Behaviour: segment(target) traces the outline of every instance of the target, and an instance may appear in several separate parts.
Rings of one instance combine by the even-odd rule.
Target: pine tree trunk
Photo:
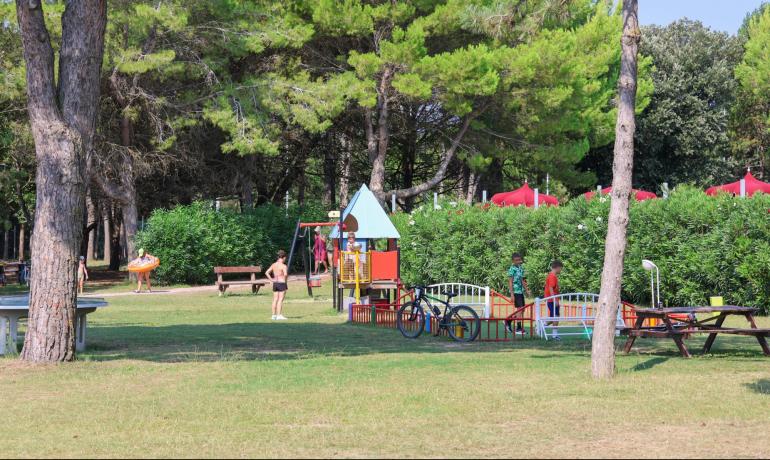
[[[18,251],[18,260],[23,261],[26,256],[25,252],[26,238],[26,226],[23,222],[20,226],[19,234]]]
[[[109,262],[111,259],[111,247],[112,229],[111,222],[112,218],[111,207],[105,199],[102,205],[103,231],[103,260]]]
[[[29,120],[35,145],[37,165],[36,184],[36,208],[31,248],[32,269],[28,325],[21,356],[22,360],[38,362],[71,361],[75,356],[75,320],[77,259],[83,234],[83,206],[85,195],[85,158],[92,145],[97,113],[106,15],[106,0],[86,0],[67,2],[61,19],[62,27],[58,80],[54,75],[54,52],[45,23],[41,0],[17,1],[16,7],[26,69]]]
[[[112,220],[111,218],[110,248],[109,269],[113,271],[119,271],[121,259],[121,228],[122,226],[120,217],[116,209],[113,209]]]
[[[621,292],[623,272],[623,265],[627,239],[626,231],[629,219],[629,202],[631,193],[634,145],[635,117],[635,104],[637,81],[637,52],[640,35],[638,23],[638,0],[623,0],[623,25],[621,68],[619,87],[619,104],[614,151],[613,174],[611,201],[599,300],[599,308],[594,328],[592,347],[592,374],[594,378],[601,379],[612,378],[615,370],[615,327]]]
[[[466,204],[471,205],[476,195],[478,186],[479,179],[479,175],[472,171],[469,175],[466,194],[465,199]]]
[[[351,169],[351,161],[352,151],[351,141],[344,133],[340,138],[341,150],[341,156],[340,161],[341,165],[339,189],[339,202],[341,207],[347,206],[349,197],[349,189]]]
[[[324,173],[324,183],[323,202],[326,207],[330,209],[334,208],[336,200],[336,164],[334,150],[326,147],[325,152],[323,169]]]

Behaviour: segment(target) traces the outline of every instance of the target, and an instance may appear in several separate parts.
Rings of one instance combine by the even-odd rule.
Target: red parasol
[[[770,194],[770,183],[763,182],[757,179],[748,171],[744,178],[745,182],[745,192],[747,196],[751,196],[755,193],[760,192]],[[740,195],[740,181],[717,186],[713,186],[705,190],[706,194],[713,196],[720,192],[730,193],[734,195]]]
[[[497,193],[490,198],[492,202],[499,206],[522,206],[533,207],[535,193],[526,182],[521,188],[508,192]],[[547,205],[558,206],[559,203],[556,197],[540,193],[539,194],[539,205]]]
[[[632,189],[636,201],[638,202],[646,200],[659,198],[655,193],[636,189]],[[585,198],[590,200],[595,196],[596,192],[592,191],[583,194]],[[612,187],[602,188],[602,194],[606,195],[612,192]]]

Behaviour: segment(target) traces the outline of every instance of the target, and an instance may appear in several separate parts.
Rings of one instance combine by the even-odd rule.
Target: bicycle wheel
[[[480,332],[481,326],[481,322],[476,311],[469,307],[461,305],[453,308],[446,319],[445,323],[448,333],[455,341],[470,342],[475,341]]]
[[[404,337],[411,338],[416,338],[420,336],[424,330],[425,326],[425,314],[423,309],[420,305],[413,302],[407,302],[399,308],[397,315],[397,327]]]

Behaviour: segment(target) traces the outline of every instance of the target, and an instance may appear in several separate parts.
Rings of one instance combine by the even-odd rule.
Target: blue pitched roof
[[[358,224],[358,229],[355,230],[356,238],[363,239],[400,238],[400,235],[383,208],[372,192],[371,192],[364,183],[359,190],[353,197],[343,212],[342,217],[343,222],[348,222],[350,215]],[[331,238],[338,238],[337,227],[334,227],[330,235]],[[347,232],[343,232],[343,237],[347,238]]]

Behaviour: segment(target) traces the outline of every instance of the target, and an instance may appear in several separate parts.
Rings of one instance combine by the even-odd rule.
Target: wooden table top
[[[637,309],[635,313],[640,314],[665,315],[674,314],[681,314],[714,313],[729,313],[738,314],[755,313],[759,310],[757,308],[741,306],[719,306],[715,307],[707,306],[696,306],[694,307],[682,307],[660,308]]]

